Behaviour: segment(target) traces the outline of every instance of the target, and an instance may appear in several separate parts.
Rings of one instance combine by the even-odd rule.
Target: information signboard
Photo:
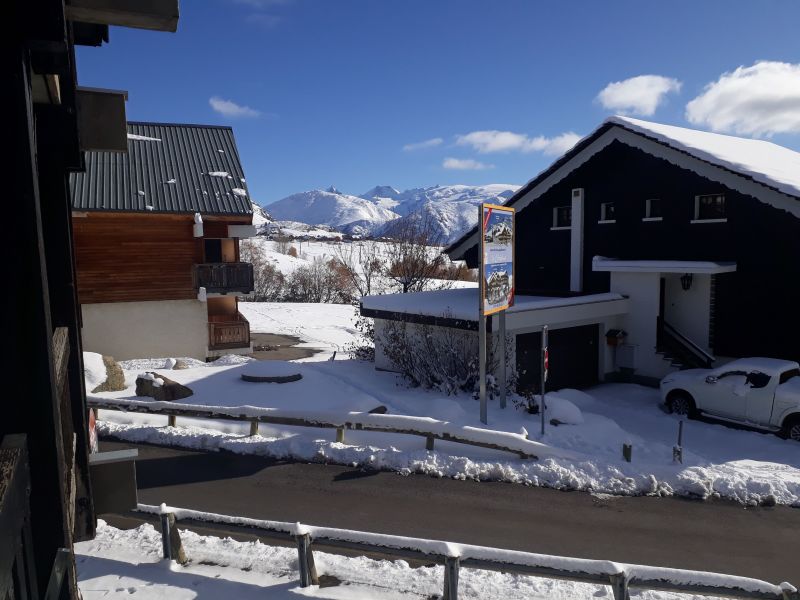
[[[481,261],[480,310],[482,315],[490,315],[507,309],[513,306],[515,285],[514,272],[514,256],[515,238],[514,225],[515,209],[499,205],[482,204],[480,212],[481,216]]]

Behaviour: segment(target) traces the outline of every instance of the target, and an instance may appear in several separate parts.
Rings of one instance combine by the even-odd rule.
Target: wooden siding
[[[84,217],[72,217],[76,254],[78,295],[81,303],[193,299],[197,295],[192,278],[192,266],[203,261],[202,238],[193,237],[193,215],[178,215],[90,212]],[[227,233],[227,224],[246,224],[248,220],[240,218],[212,219],[204,216],[204,232],[210,237],[220,237],[212,234]]]

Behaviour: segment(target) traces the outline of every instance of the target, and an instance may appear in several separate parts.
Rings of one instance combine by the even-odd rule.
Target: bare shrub
[[[399,285],[403,293],[425,290],[430,282],[447,262],[438,249],[441,245],[442,236],[431,214],[425,211],[414,218],[399,219],[387,232],[392,239],[388,246],[387,253],[388,263],[387,276]]]
[[[290,243],[290,239],[287,235],[279,234],[274,237],[276,251],[283,254],[289,254],[289,251],[292,247]]]
[[[292,245],[290,245],[286,251],[285,254],[292,257],[297,258],[298,258],[298,251],[296,247]]]
[[[289,277],[287,283],[287,300],[295,302],[325,303],[336,302],[340,303],[349,301],[352,295],[351,290],[348,286],[343,287],[343,276],[333,261],[327,261],[317,256],[310,265],[298,267]]]
[[[477,393],[479,381],[478,338],[477,332],[447,327],[441,327],[423,324],[410,324],[404,321],[386,321],[378,339],[386,356],[414,386],[437,390],[449,396],[461,392]],[[497,348],[497,341],[489,342],[490,349],[487,361],[487,373],[494,373],[499,366]],[[488,375],[487,380],[487,395],[490,399],[498,394],[499,388],[494,376]],[[507,390],[513,390],[516,380],[513,370],[507,361]],[[510,357],[510,337],[506,338],[506,358]]]

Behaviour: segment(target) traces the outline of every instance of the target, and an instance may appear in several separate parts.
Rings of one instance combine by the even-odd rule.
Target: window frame
[[[607,212],[607,208],[609,205],[613,207],[612,209],[614,213],[616,208],[615,201],[609,201],[605,202],[600,202],[600,219],[598,220],[598,224],[611,224],[616,223],[616,214],[614,214],[614,218],[608,218]]]
[[[695,196],[694,209],[694,218],[689,223],[695,224],[724,223],[728,221],[727,212],[727,199],[725,193],[716,193],[714,194],[701,194]],[[701,218],[700,214],[701,200],[703,198],[708,198],[710,197],[721,197],[723,200],[723,205],[724,217]]]
[[[658,222],[663,221],[663,210],[662,215],[658,216],[652,216],[652,203],[654,200],[660,203],[662,202],[662,198],[649,198],[645,200],[645,215],[642,219],[643,222]]]
[[[552,219],[552,223],[551,230],[568,230],[572,229],[572,205],[562,205],[560,206],[553,207]],[[560,209],[569,209],[569,225],[559,225],[558,217]]]

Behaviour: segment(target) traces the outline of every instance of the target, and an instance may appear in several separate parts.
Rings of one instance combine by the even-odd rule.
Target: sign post
[[[545,392],[546,382],[548,377],[549,365],[548,332],[548,326],[544,325],[542,329],[542,334],[541,338],[542,342],[541,355],[541,378],[540,393],[541,403],[540,407],[541,421],[541,435],[544,436],[545,432]]]
[[[487,348],[486,317],[499,312],[500,362],[501,407],[506,406],[505,316],[504,311],[513,306],[515,282],[514,275],[515,209],[499,205],[481,204],[479,208],[480,240],[479,307],[479,390],[481,423],[488,423],[486,394]]]

